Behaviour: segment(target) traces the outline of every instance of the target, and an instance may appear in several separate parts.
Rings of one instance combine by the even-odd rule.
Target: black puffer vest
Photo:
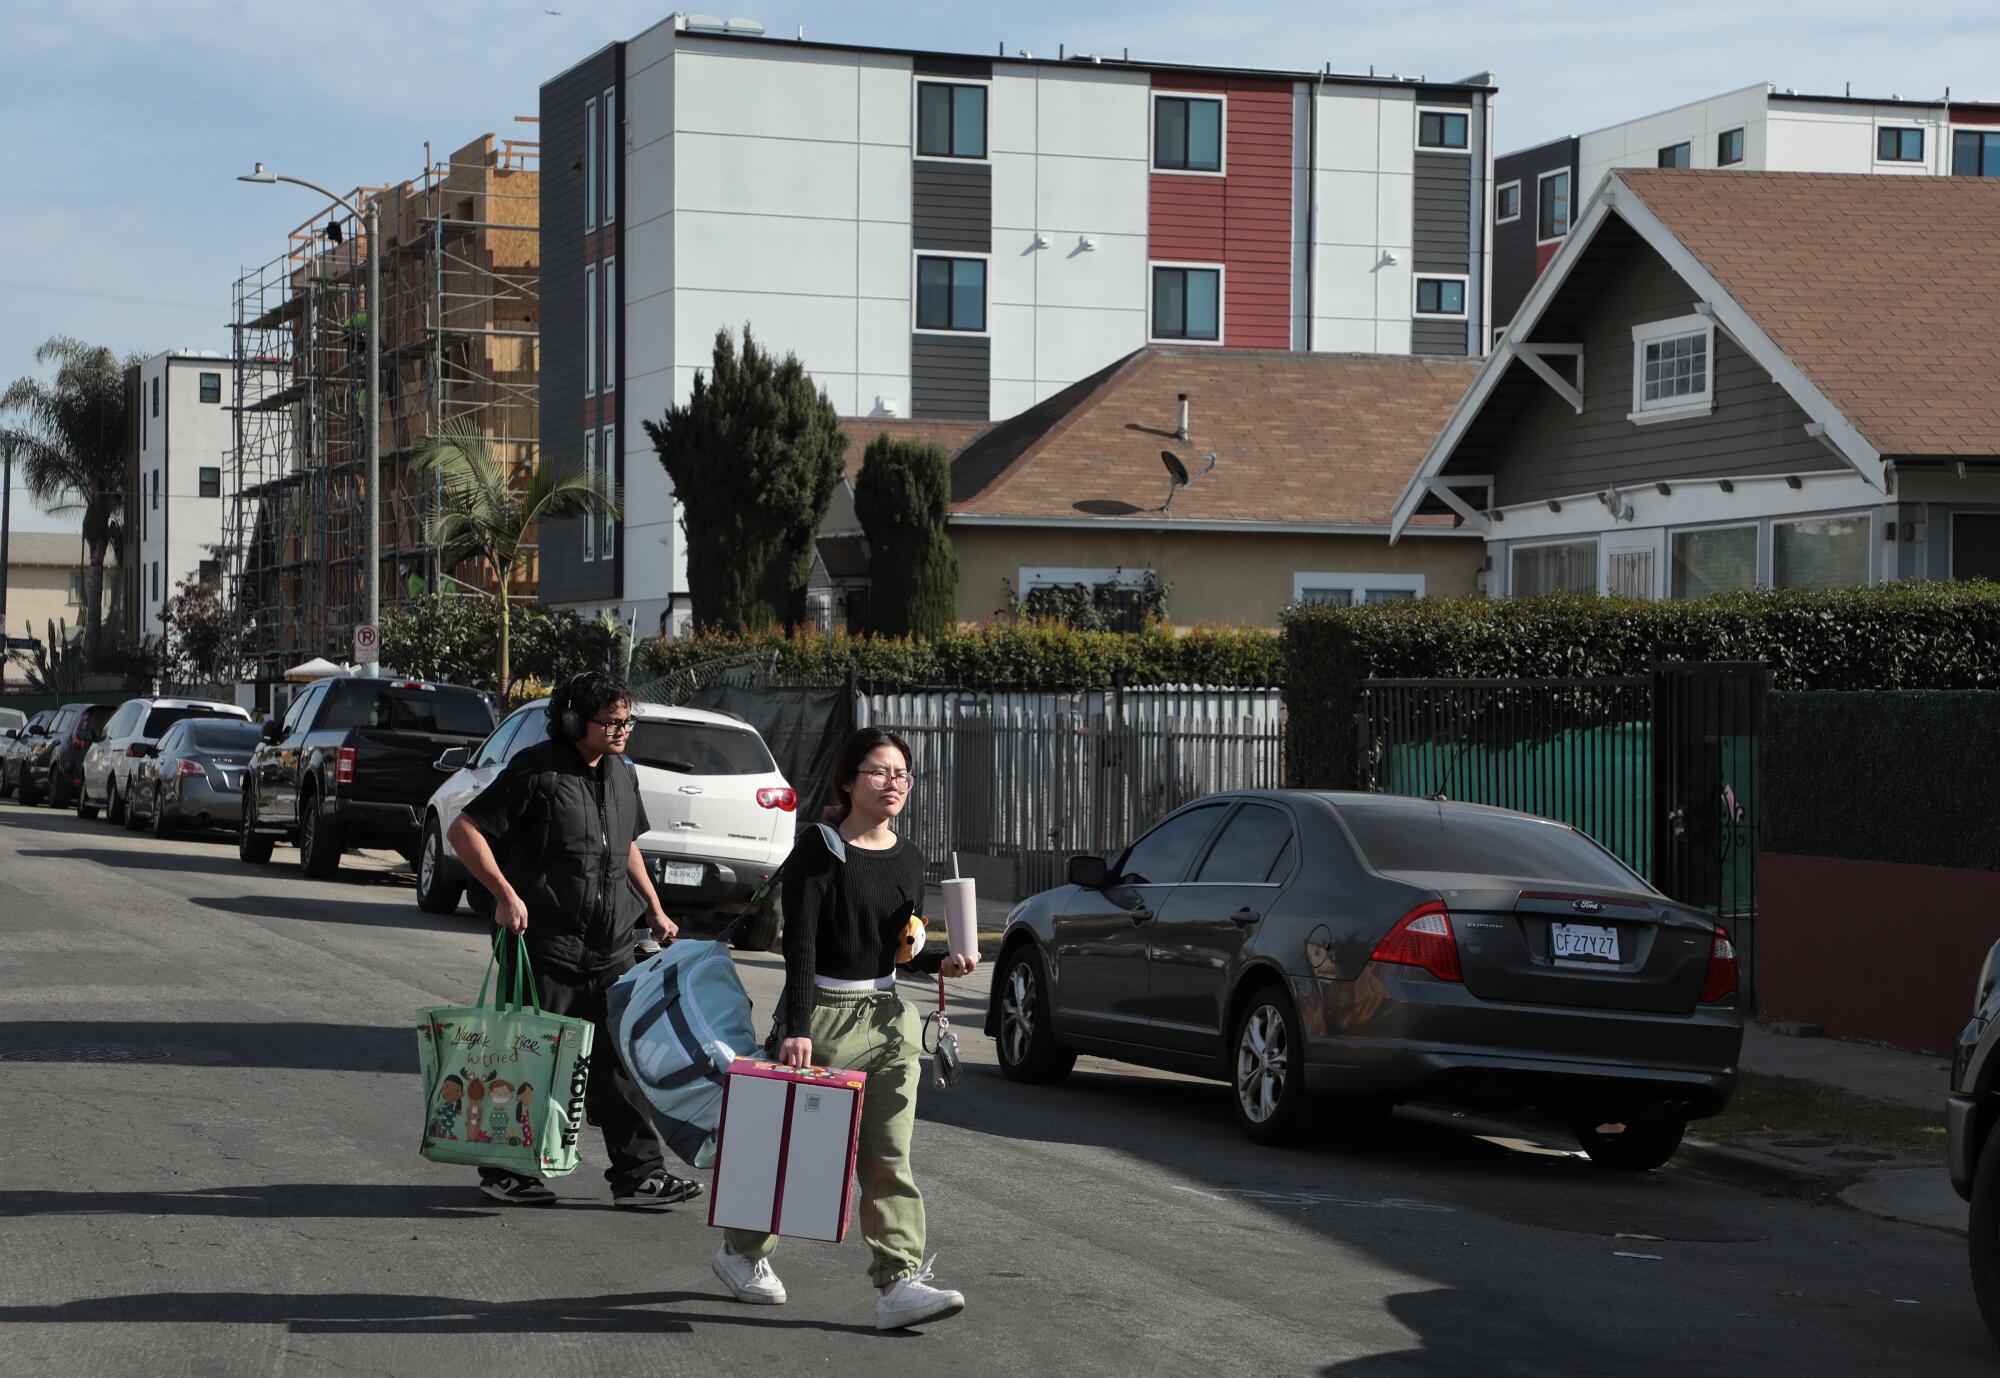
[[[646,907],[626,872],[630,848],[639,833],[639,800],[636,772],[622,756],[606,756],[594,770],[570,744],[549,740],[523,751],[508,768],[532,774],[525,810],[508,831],[500,868],[529,911],[527,945],[535,961],[590,974],[631,962],[635,927]]]

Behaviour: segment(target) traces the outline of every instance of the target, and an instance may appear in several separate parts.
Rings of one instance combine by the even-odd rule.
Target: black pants
[[[533,969],[537,999],[544,1012],[590,1021],[594,1030],[585,1097],[586,1109],[602,1133],[611,1165],[605,1173],[615,1195],[633,1189],[664,1164],[664,1153],[642,1107],[643,1103],[612,1043],[613,1033],[607,1026],[606,992],[623,975],[623,967],[583,976],[543,964]],[[512,991],[512,940],[502,947],[501,991]],[[481,1169],[483,1181],[511,1174],[501,1169]]]

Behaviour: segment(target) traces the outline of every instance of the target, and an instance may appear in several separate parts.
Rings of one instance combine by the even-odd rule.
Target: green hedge
[[[1306,787],[1351,787],[1355,780],[1354,717],[1362,680],[1372,677],[1415,678],[1570,677],[1645,673],[1656,646],[1672,647],[1676,659],[1768,661],[1781,690],[2000,689],[2000,586],[1988,583],[1927,582],[1815,592],[1791,591],[1729,594],[1706,600],[1646,602],[1568,595],[1521,599],[1435,598],[1349,609],[1298,607],[1287,613],[1284,630],[1288,782]]]
[[[1759,847],[1771,852],[2000,871],[2000,694],[1968,691],[1905,691],[1889,693],[1774,693],[1768,705],[1761,751]]]
[[[739,655],[777,652],[779,674],[817,680],[836,679],[851,673],[861,683],[885,686],[948,685],[968,688],[1105,686],[1119,680],[1131,685],[1182,683],[1241,687],[1276,686],[1281,669],[1280,636],[1261,629],[1196,629],[1180,634],[1161,626],[1133,633],[1084,632],[1060,625],[1017,623],[958,629],[933,639],[772,632],[740,636],[703,635],[670,642],[656,638],[643,641],[635,653],[634,679],[643,680],[707,661]]]

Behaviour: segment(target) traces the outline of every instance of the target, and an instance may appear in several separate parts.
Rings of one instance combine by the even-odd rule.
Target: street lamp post
[[[378,663],[380,634],[380,428],[379,424],[380,354],[382,324],[380,278],[380,241],[378,237],[378,203],[371,199],[364,210],[351,201],[312,182],[267,171],[260,161],[251,174],[240,175],[238,181],[266,184],[285,182],[315,191],[347,209],[364,223],[367,246],[367,281],[364,308],[367,326],[366,398],[365,539],[364,597],[367,624],[376,630],[375,646],[366,649],[364,663]]]

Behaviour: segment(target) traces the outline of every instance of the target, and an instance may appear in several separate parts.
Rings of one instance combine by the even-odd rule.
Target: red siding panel
[[[1235,347],[1290,349],[1293,197],[1292,172],[1293,93],[1290,83],[1248,80],[1221,76],[1155,74],[1155,90],[1226,94],[1224,177],[1154,173],[1150,181],[1150,257],[1157,261],[1220,263],[1224,266],[1224,344]]]

